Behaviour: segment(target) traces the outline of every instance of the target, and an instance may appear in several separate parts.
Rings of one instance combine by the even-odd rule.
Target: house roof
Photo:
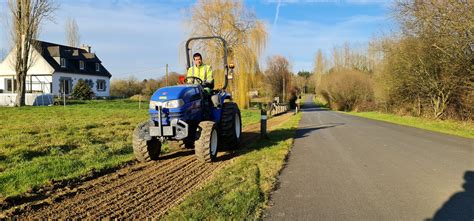
[[[70,73],[90,75],[111,77],[111,75],[107,69],[101,64],[101,60],[97,57],[95,53],[92,53],[82,48],[79,48],[56,44],[37,40],[35,40],[35,48],[49,64],[53,67],[56,72]],[[64,68],[59,64],[61,58],[66,58],[66,67]],[[79,69],[79,61],[84,61],[84,70]],[[100,67],[99,71],[96,71],[96,63],[99,63]]]

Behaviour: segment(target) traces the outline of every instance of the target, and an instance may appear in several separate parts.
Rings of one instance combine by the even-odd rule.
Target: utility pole
[[[167,87],[169,82],[168,81],[168,64],[166,64],[166,85]]]
[[[63,104],[65,108],[66,104],[66,101],[65,94],[66,96],[65,89],[66,86],[64,85],[66,84],[66,80],[64,78],[63,83]]]
[[[284,78],[283,81],[283,98],[282,103],[286,102],[285,101],[285,90],[286,86],[285,88],[286,80],[286,78]]]

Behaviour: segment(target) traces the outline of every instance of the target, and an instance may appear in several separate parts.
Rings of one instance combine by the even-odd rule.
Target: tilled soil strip
[[[214,172],[229,162],[233,153],[219,153],[217,162],[211,163],[202,163],[195,158],[193,150],[183,150],[162,156],[159,162],[140,163],[129,166],[107,175],[83,183],[72,189],[66,187],[58,189],[44,200],[26,203],[4,212],[4,216],[12,216],[22,219],[33,219],[42,218],[59,219],[108,218],[112,219],[119,218],[158,218],[163,216],[168,209],[182,201],[190,192],[210,178]],[[259,138],[260,124],[257,123],[244,128],[242,139],[244,145],[251,143]],[[287,120],[292,114],[288,113],[268,120],[268,128],[272,128]]]

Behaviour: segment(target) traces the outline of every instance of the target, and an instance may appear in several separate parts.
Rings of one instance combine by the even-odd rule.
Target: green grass
[[[348,114],[356,116],[389,122],[397,124],[409,126],[443,133],[469,138],[474,138],[474,127],[472,122],[463,122],[444,120],[437,120],[422,118],[406,116],[400,116],[396,115],[377,112],[341,112]]]
[[[134,159],[131,143],[132,131],[138,123],[148,119],[147,103],[142,102],[142,110],[138,109],[138,102],[124,100],[76,102],[72,105],[67,106],[6,108],[0,108],[0,198],[15,196],[44,185],[53,180],[73,179],[87,174],[92,171],[114,168]],[[242,110],[243,125],[258,122],[259,111],[252,111]]]
[[[260,110],[241,110],[241,117],[242,123],[244,126],[244,128],[246,124],[247,125],[259,122],[260,120]]]
[[[227,167],[219,171],[211,181],[185,199],[181,204],[171,210],[166,218],[170,220],[234,220],[255,219],[259,218],[268,201],[269,195],[275,184],[279,172],[283,166],[286,157],[292,145],[295,130],[301,118],[301,113],[292,117],[278,128],[269,133],[270,140],[261,140],[254,143],[247,149],[242,150],[239,157],[235,158]]]

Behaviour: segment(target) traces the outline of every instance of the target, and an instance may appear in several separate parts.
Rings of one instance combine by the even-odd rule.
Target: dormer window
[[[98,63],[96,63],[96,72],[99,72],[100,70],[100,64]]]
[[[60,58],[60,65],[62,68],[66,68],[66,59],[64,58]]]
[[[79,66],[80,70],[84,70],[84,61],[79,61]]]

